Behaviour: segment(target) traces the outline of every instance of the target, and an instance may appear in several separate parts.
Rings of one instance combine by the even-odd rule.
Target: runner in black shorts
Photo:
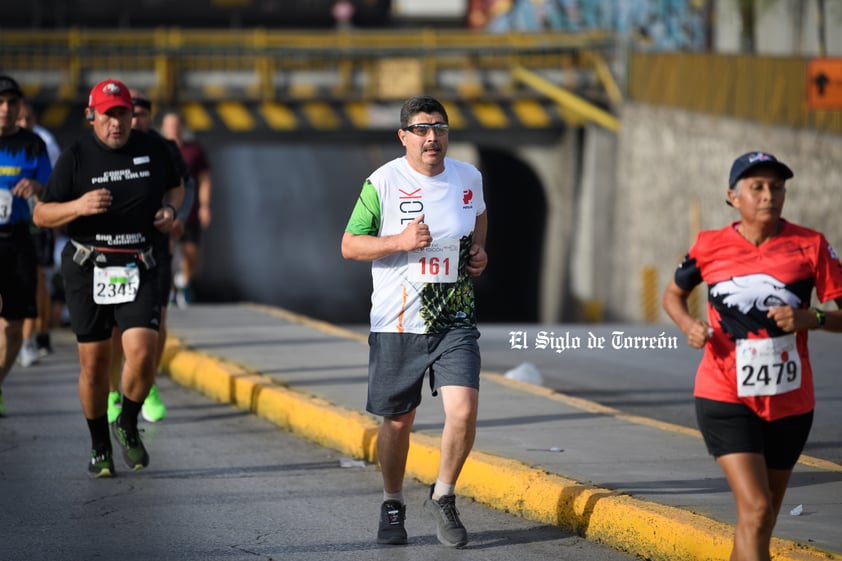
[[[212,185],[209,161],[204,148],[198,141],[186,139],[181,115],[170,108],[160,114],[160,131],[164,137],[173,141],[178,145],[191,175],[195,182],[195,195],[191,205],[187,206],[188,213],[183,225],[183,234],[179,240],[180,252],[180,271],[175,274],[174,281],[176,292],[176,304],[180,307],[184,307],[192,301],[193,283],[200,266],[200,244],[203,230],[209,228],[211,221],[211,207]]]
[[[47,273],[54,265],[55,238],[52,230],[33,227],[31,229],[32,241],[35,249],[37,268],[36,298],[37,304],[37,318],[24,320],[23,335],[24,340],[18,360],[22,366],[26,367],[38,362],[40,356],[48,354],[52,352],[49,329],[50,325],[51,301],[49,289],[47,285]],[[19,124],[25,119],[19,118]]]
[[[793,177],[793,170],[766,152],[749,152],[737,158],[731,166],[726,202],[740,212],[739,220],[720,229],[701,232],[664,293],[662,306],[687,336],[689,345],[705,351],[696,374],[694,391],[698,423],[707,447],[723,471],[736,501],[737,521],[731,559],[769,561],[772,534],[792,471],[809,436],[815,403],[813,376],[808,349],[808,330],[842,331],[842,264],[822,233],[782,219],[787,180]],[[687,300],[693,288],[704,282],[708,287],[708,320],[697,319],[689,313]],[[834,301],[837,309],[825,311],[809,307],[814,292],[820,302]]]
[[[175,237],[187,215],[193,198],[194,183],[186,164],[176,143],[163,137],[152,128],[151,102],[141,91],[131,90],[133,106],[132,128],[150,134],[164,144],[172,158],[185,189],[185,197],[169,235],[157,231],[153,242],[158,259],[156,268],[160,287],[161,305],[161,317],[155,370],[156,374],[162,357],[167,335],[167,311],[172,283],[172,265],[171,236]],[[120,391],[123,352],[120,332],[115,328],[112,338],[112,361],[109,373],[108,418],[110,424],[119,416],[122,402]],[[160,397],[158,385],[153,384],[142,406],[141,414],[148,422],[157,422],[165,418],[167,409]]]
[[[157,232],[168,234],[183,198],[183,186],[170,156],[161,141],[131,128],[133,102],[127,87],[117,80],[105,80],[92,88],[87,113],[94,130],[69,146],[60,156],[41,201],[35,208],[35,224],[41,227],[67,227],[70,241],[62,251],[62,268],[72,328],[76,334],[81,370],[78,390],[92,441],[88,471],[96,478],[115,474],[107,416],[108,374],[111,358],[111,336],[114,326],[121,331],[125,357],[122,412],[111,428],[123,450],[123,457],[130,470],[146,467],[150,458],[138,434],[137,423],[142,405],[154,381],[161,309],[161,299],[154,240]]]
[[[24,318],[36,318],[36,257],[30,234],[31,214],[28,200],[34,196],[40,195],[49,176],[51,168],[46,145],[38,135],[20,127],[17,122],[23,98],[22,91],[15,80],[6,76],[0,76],[0,295],[3,299],[3,308],[0,312],[0,416],[7,414],[2,392],[2,384],[21,350]]]
[[[36,251],[37,265],[37,318],[25,320],[23,329],[24,341],[18,360],[22,366],[27,366],[36,362],[42,357],[53,353],[50,332],[52,325],[54,303],[53,298],[55,291],[53,287],[55,272],[55,235],[52,229],[42,229],[32,226],[32,236]],[[45,142],[51,165],[54,166],[60,154],[61,150],[53,134],[38,124],[36,110],[24,98],[18,118],[18,125],[34,132]],[[31,199],[29,204],[34,205],[36,199]]]

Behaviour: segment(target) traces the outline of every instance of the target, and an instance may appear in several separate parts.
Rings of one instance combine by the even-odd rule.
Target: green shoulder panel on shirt
[[[375,188],[367,179],[362,188],[362,190],[353,210],[345,231],[357,235],[377,235],[381,221],[379,196]]]

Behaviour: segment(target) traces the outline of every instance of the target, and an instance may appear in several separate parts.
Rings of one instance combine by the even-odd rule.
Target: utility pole
[[[825,24],[826,17],[825,4],[825,0],[817,0],[818,14],[817,12],[818,28],[819,56],[821,57],[825,57],[827,53],[826,47]]]

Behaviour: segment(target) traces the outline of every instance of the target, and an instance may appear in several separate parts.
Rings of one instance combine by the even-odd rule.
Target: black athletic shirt
[[[168,151],[174,162],[178,174],[186,184],[190,177],[190,171],[182,155],[177,143],[170,139],[165,138],[157,131],[151,128],[148,133],[166,145]]]
[[[61,155],[51,175],[42,200],[46,202],[67,202],[77,199],[87,192],[105,187],[112,192],[112,204],[106,213],[80,217],[67,224],[68,236],[78,242],[99,247],[124,248],[143,248],[151,243],[157,231],[153,224],[155,214],[161,207],[165,191],[179,186],[180,178],[164,143],[146,133],[132,130],[128,141],[122,148],[115,150],[104,145],[92,131],[71,144]]]

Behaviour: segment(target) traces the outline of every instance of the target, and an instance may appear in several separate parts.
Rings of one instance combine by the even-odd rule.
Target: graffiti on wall
[[[631,39],[647,48],[655,50],[704,50],[707,43],[708,1],[704,0],[475,0],[470,3],[469,23],[473,27],[501,33],[515,31],[522,32],[552,30],[571,32],[590,30],[612,30]]]

